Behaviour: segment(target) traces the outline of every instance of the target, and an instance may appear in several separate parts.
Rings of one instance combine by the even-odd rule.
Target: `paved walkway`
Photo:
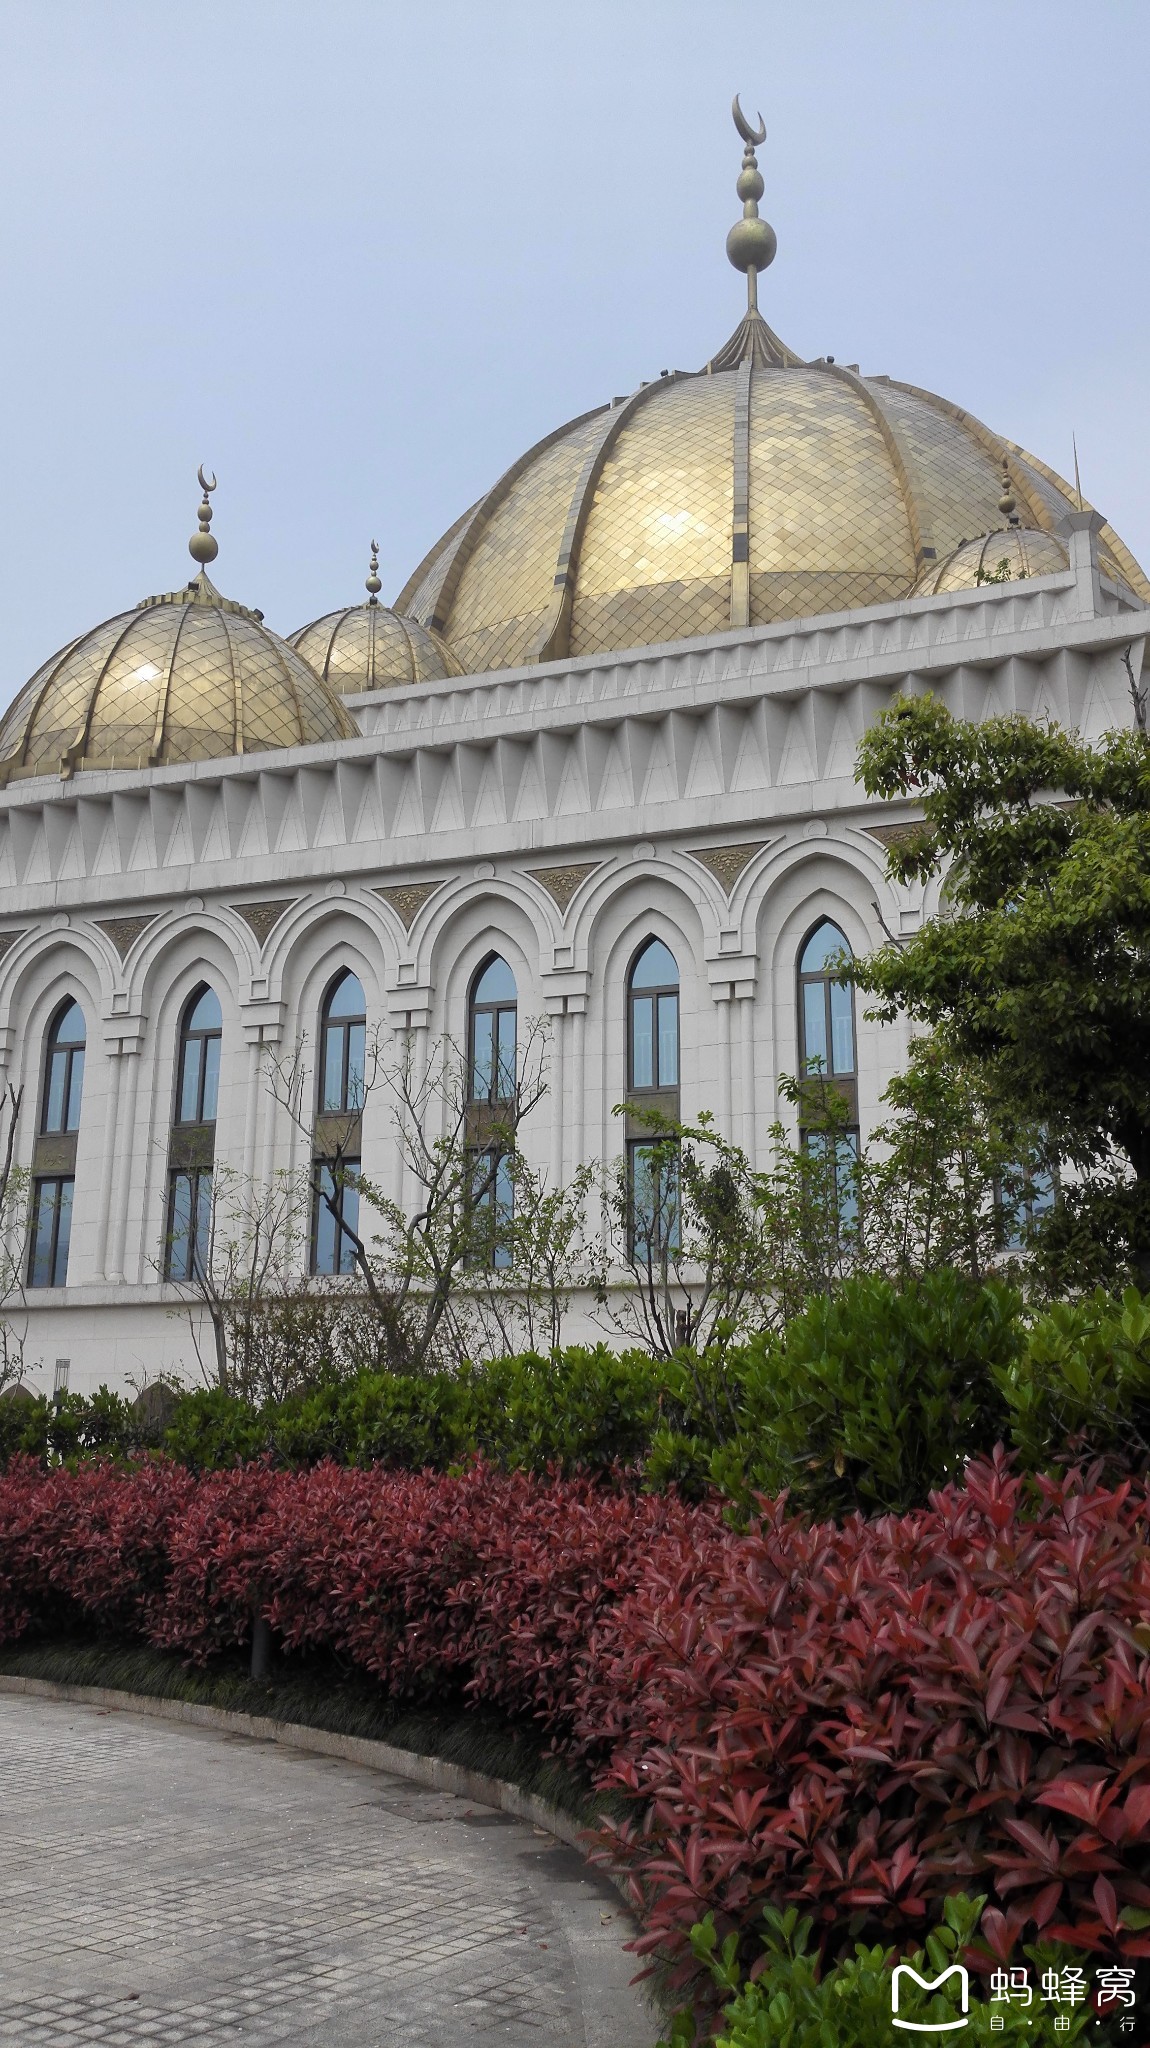
[[[426,2048],[487,2048],[651,2048],[658,2024],[628,1982],[636,1964],[620,1950],[629,1930],[617,1896],[573,1851],[515,1819],[386,1774],[272,1744],[70,1703],[0,1695],[0,2044],[7,2048]]]

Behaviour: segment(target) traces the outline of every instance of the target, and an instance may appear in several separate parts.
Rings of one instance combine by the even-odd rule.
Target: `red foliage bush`
[[[563,1746],[637,1801],[637,1819],[611,1842],[632,1875],[646,1926],[639,1946],[678,1956],[688,1975],[687,1930],[708,1909],[724,1930],[752,1927],[766,1898],[799,1902],[838,1940],[852,1918],[901,1939],[918,1932],[948,1890],[989,1891],[984,1930],[1001,1957],[1039,1931],[1106,1954],[1150,1952],[1150,1777],[1150,1501],[1144,1486],[1105,1491],[1078,1474],[1028,1493],[1001,1463],[971,1467],[966,1482],[911,1516],[813,1526],[769,1503],[749,1532],[730,1531],[715,1508],[603,1485],[473,1469],[456,1477],[322,1467],[290,1474],[258,1465],[201,1477],[152,1460],[127,1472],[99,1464],[50,1474],[19,1463],[0,1482],[0,1641],[77,1615],[201,1660],[249,1636],[254,1613],[267,1615],[289,1648],[320,1647],[351,1659],[395,1696],[458,1694],[543,1723]]]

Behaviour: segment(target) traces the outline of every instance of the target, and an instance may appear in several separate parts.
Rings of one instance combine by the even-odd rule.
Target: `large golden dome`
[[[261,614],[221,596],[208,579],[205,565],[216,553],[206,493],[198,532],[190,546],[201,571],[181,590],[151,599],[83,634],[41,666],[0,720],[0,786],[17,777],[82,770],[154,767],[353,737],[359,731],[351,715],[300,655],[263,623]]]
[[[745,212],[728,239],[728,256],[748,277],[748,313],[729,343],[698,373],[669,373],[568,423],[529,449],[437,543],[402,590],[395,606],[443,635],[468,673],[597,654],[902,599],[931,567],[1000,523],[1001,471],[1007,458],[1024,525],[1047,535],[1080,501],[1059,475],[959,407],[921,388],[824,359],[805,363],[778,340],[757,310],[757,273],[774,257],[775,237],[756,209],[763,187],[753,151],[763,129],[751,130],[736,104],[735,121],[747,145],[738,185]],[[1110,527],[1102,526],[1099,551],[1102,570],[1150,602],[1150,582]]]
[[[1000,474],[1006,454],[1026,525],[1050,534],[1062,514],[1077,508],[1076,494],[1055,473],[954,405],[915,386],[821,362],[767,359],[765,351],[695,374],[676,372],[567,425],[531,449],[430,553],[397,599],[397,606],[443,635],[468,673],[611,651],[903,599],[928,567],[999,524]],[[1100,567],[1150,601],[1150,583],[1116,535],[1105,525],[1100,534]]]

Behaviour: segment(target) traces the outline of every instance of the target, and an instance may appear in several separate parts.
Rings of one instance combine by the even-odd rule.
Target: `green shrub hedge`
[[[1067,1457],[1102,1457],[1114,1471],[1144,1469],[1150,1459],[1150,1302],[1132,1291],[1119,1299],[1100,1293],[1034,1314],[1011,1286],[944,1270],[903,1287],[866,1275],[813,1302],[780,1334],[659,1362],[643,1351],[574,1346],[551,1358],[526,1355],[420,1378],[370,1374],[324,1384],[259,1410],[214,1389],[182,1398],[163,1437],[150,1437],[134,1408],[111,1392],[0,1402],[0,1467],[19,1451],[50,1463],[157,1446],[193,1469],[216,1469],[266,1457],[279,1466],[309,1466],[328,1456],[347,1465],[450,1470],[480,1454],[495,1466],[532,1471],[631,1468],[655,1489],[674,1483],[695,1497],[712,1484],[745,1506],[753,1493],[788,1490],[794,1504],[819,1515],[906,1510],[925,1501],[931,1489],[960,1476],[967,1459],[1004,1442],[1025,1470],[1045,1470]]]

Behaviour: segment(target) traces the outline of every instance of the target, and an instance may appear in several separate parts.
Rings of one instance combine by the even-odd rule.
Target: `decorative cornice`
[[[430,897],[444,885],[441,879],[427,882],[379,887],[374,892],[389,903],[401,920],[406,931],[410,930],[420,910]]]
[[[261,950],[274,928],[299,899],[293,898],[243,902],[230,906],[249,926],[256,938]]]
[[[133,944],[154,921],[157,913],[145,915],[121,917],[95,921],[98,928],[112,941],[122,960],[126,958]]]
[[[703,864],[717,877],[729,899],[745,867],[770,841],[756,841],[702,849],[689,849],[691,857]]]
[[[579,887],[603,863],[594,862],[586,864],[579,864],[527,871],[531,878],[540,884],[551,896],[561,911],[565,912]]]

